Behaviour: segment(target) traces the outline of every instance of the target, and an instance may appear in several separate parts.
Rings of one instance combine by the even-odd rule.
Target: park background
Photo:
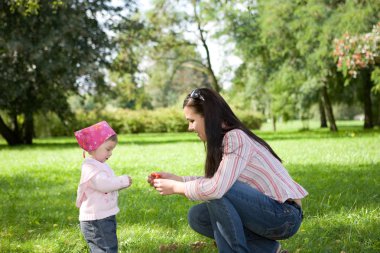
[[[0,0],[0,188],[1,252],[86,252],[86,246],[80,234],[77,219],[78,211],[74,205],[77,184],[80,176],[81,153],[73,136],[73,131],[106,119],[120,135],[120,142],[109,163],[116,173],[132,175],[134,182],[133,187],[120,193],[119,236],[121,252],[217,252],[211,240],[199,236],[188,227],[186,217],[188,208],[195,203],[178,196],[161,197],[148,186],[145,179],[151,171],[171,171],[182,175],[193,174],[199,175],[203,173],[204,147],[194,134],[186,133],[187,124],[182,114],[182,100],[193,88],[210,87],[221,93],[244,123],[273,146],[294,178],[309,191],[310,195],[304,200],[305,220],[298,235],[281,243],[292,252],[380,252],[380,214],[380,171],[380,92],[380,3],[376,1],[324,1],[320,0],[266,1],[195,1],[188,0],[124,1],[88,0],[76,1]]]

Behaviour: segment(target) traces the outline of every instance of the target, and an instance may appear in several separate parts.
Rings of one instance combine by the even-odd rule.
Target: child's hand
[[[124,187],[120,189],[124,189],[130,187],[132,183],[132,179],[131,177],[127,175],[123,175],[122,177],[124,182]]]

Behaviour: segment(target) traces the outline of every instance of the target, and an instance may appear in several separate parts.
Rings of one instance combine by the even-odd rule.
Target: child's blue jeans
[[[81,221],[80,224],[81,230],[88,245],[91,253],[118,253],[118,243],[116,231],[116,219],[115,215],[103,219],[87,221]]]
[[[296,203],[280,203],[274,200],[255,189],[244,183],[237,181],[227,193],[220,199],[211,200],[194,206],[189,210],[188,217],[188,221],[191,228],[199,233],[215,240],[220,253],[242,252],[268,253],[275,252],[280,245],[276,240],[289,238],[297,232],[301,224],[303,216],[301,208]]]

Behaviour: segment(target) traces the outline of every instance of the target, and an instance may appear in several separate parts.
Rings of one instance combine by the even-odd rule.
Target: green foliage
[[[359,70],[365,68],[372,68],[376,63],[377,59],[380,66],[380,22],[373,26],[373,30],[369,33],[358,35],[353,36],[347,33],[343,37],[342,39],[335,39],[335,49],[334,54],[338,59],[337,68],[343,72],[345,76],[349,75],[356,78]]]
[[[185,132],[188,128],[188,124],[183,115],[182,111],[176,108],[162,108],[154,110],[139,110],[117,109],[103,109],[99,110],[90,110],[88,111],[78,110],[75,115],[76,120],[65,122],[67,124],[62,124],[62,121],[54,114],[40,114],[35,118],[36,124],[36,134],[38,137],[57,136],[71,136],[74,131],[91,125],[102,120],[106,120],[119,134],[134,133],[153,133],[176,132]],[[252,129],[259,129],[263,121],[262,115],[247,111],[237,110],[236,113],[243,123],[248,127]]]
[[[139,109],[146,108],[151,109],[152,107],[150,100],[146,92],[144,87],[139,87],[139,86],[134,79],[134,75],[138,73],[136,72],[131,73],[126,72],[122,73],[117,71],[112,71],[110,75],[111,81],[117,85],[111,88],[112,93],[108,97],[110,98],[107,104],[111,104],[115,107],[122,108],[135,109]]]
[[[101,110],[103,111],[79,112],[77,113],[76,117],[81,120],[80,125],[76,126],[79,128],[85,127],[86,125],[90,125],[94,122],[100,121],[101,119],[106,120],[113,126],[118,133],[135,133],[174,132],[182,132],[187,130],[187,122],[184,120],[182,111],[171,108],[163,108],[154,111],[144,110],[139,110],[135,111],[131,110],[118,109],[111,111]]]
[[[7,2],[9,2],[10,11],[14,12],[18,12],[26,16],[38,14],[40,7],[40,0],[12,0]],[[59,0],[52,0],[54,1],[49,1],[51,6],[54,8],[56,8],[62,5],[63,5],[63,1]]]
[[[174,106],[179,96],[193,88],[202,87],[211,87],[212,79],[210,75],[209,63],[198,51],[197,47],[199,43],[194,14],[193,4],[206,8],[200,3],[186,0],[178,1],[160,1],[152,1],[152,8],[143,13],[136,13],[132,22],[128,21],[121,24],[122,29],[117,39],[119,51],[113,65],[117,74],[113,81],[119,86],[128,87],[127,91],[133,91],[137,87],[144,87],[144,94],[148,95],[151,108]],[[130,75],[127,80],[124,79],[126,72]],[[124,97],[129,97],[134,98],[134,94],[129,94]],[[150,108],[148,105],[140,108]],[[129,64],[123,64],[126,60]]]
[[[380,67],[375,67],[375,68],[371,75],[371,79],[372,79],[374,83],[374,87],[372,89],[373,93],[378,94],[380,93]]]
[[[379,197],[380,159],[378,155],[379,130],[364,131],[358,124],[339,122],[340,133],[334,133],[318,129],[318,122],[314,122],[312,131],[298,131],[299,124],[290,130],[290,125],[297,122],[291,122],[286,125],[279,126],[279,131],[275,133],[268,131],[254,131],[258,135],[266,140],[285,162],[286,167],[294,178],[308,190],[309,194],[303,202],[304,221],[296,236],[280,242],[290,252],[342,252],[352,253],[356,252],[375,253],[380,251],[378,236],[380,232]],[[86,252],[87,248],[78,226],[78,210],[75,206],[76,191],[80,175],[80,165],[83,159],[82,153],[73,136],[66,138],[37,139],[34,146],[10,147],[0,143],[0,198],[0,221],[3,227],[0,232],[0,252],[33,253]],[[161,196],[146,183],[147,175],[154,171],[168,171],[183,175],[203,175],[204,147],[195,134],[185,133],[156,134],[120,135],[119,142],[108,163],[114,170],[117,175],[128,174],[133,178],[133,185],[128,189],[120,191],[119,200],[120,212],[117,216],[119,245],[121,252],[130,253],[138,252],[155,253],[166,246],[174,245],[172,252],[198,252],[209,253],[217,251],[213,245],[213,241],[194,232],[187,224],[187,213],[189,208],[197,203],[188,200],[181,196]],[[197,250],[193,244],[199,240],[206,243]]]
[[[327,86],[332,103],[341,102],[352,103],[353,95],[341,97],[344,80],[337,70],[335,60],[332,54],[333,50],[333,41],[337,34],[343,34],[347,32],[365,32],[370,27],[378,22],[380,7],[376,1],[291,1],[269,0],[259,1],[255,4],[246,0],[226,1],[223,11],[226,18],[225,23],[226,27],[225,33],[229,34],[236,44],[237,52],[244,62],[238,70],[233,85],[234,94],[246,94],[247,104],[254,97],[255,108],[265,107],[263,110],[266,116],[282,116],[299,117],[299,115],[307,115],[310,108],[320,100],[320,90],[323,85]],[[350,87],[346,93],[352,92]]]
[[[109,7],[109,0],[94,1],[69,1],[60,4],[56,1],[28,1],[28,6],[26,1],[1,1],[0,16],[0,91],[2,95],[0,99],[0,107],[9,117],[10,121],[6,122],[1,121],[0,133],[12,144],[31,143],[33,130],[32,116],[38,112],[46,113],[53,112],[63,119],[67,119],[70,115],[67,97],[73,93],[97,91],[105,92],[104,74],[102,70],[107,64],[111,52],[112,44],[107,35],[97,20],[97,13],[108,11],[110,15],[117,15],[118,8]],[[16,7],[25,5],[34,9],[33,14],[25,15],[25,10]],[[26,120],[20,123],[16,117],[21,117]],[[38,7],[33,5],[38,3]]]
[[[349,82],[351,87],[343,85],[344,79],[336,68],[336,63],[332,53],[334,46],[333,39],[342,37],[345,33],[362,34],[379,21],[380,7],[377,0],[359,1],[290,1],[270,0],[192,1],[186,0],[174,1],[158,0],[152,2],[152,9],[144,13],[138,13],[133,1],[124,1],[127,15],[115,23],[121,10],[110,5],[110,0],[90,1],[59,1],[14,0],[0,2],[0,106],[1,110],[0,131],[4,136],[12,135],[16,143],[30,143],[34,132],[39,136],[63,134],[70,135],[72,130],[80,126],[69,112],[68,96],[77,93],[86,98],[86,113],[80,114],[79,122],[83,118],[86,123],[96,121],[99,116],[110,119],[123,132],[159,132],[176,131],[183,128],[174,116],[163,123],[153,112],[141,110],[137,114],[129,113],[129,120],[92,112],[108,105],[115,108],[144,109],[173,106],[181,95],[196,87],[210,87],[211,79],[207,67],[210,63],[199,50],[199,42],[193,35],[203,34],[205,41],[218,35],[224,41],[235,44],[236,52],[244,62],[236,72],[233,86],[229,95],[237,109],[252,111],[258,111],[269,118],[280,117],[284,120],[310,117],[309,109],[320,100],[320,89],[327,86],[332,103],[354,104],[358,101],[366,101],[360,93],[360,82]],[[374,64],[372,91],[379,92],[380,86],[378,65]],[[104,28],[108,28],[115,34],[113,42],[107,37]],[[45,127],[41,118],[49,119],[55,127]],[[98,13],[103,13],[104,24],[99,24]],[[108,67],[107,79],[104,78],[104,67]],[[33,115],[39,122],[32,122]],[[374,101],[379,101],[375,93]],[[38,128],[35,132],[32,125]],[[65,124],[60,124],[58,118]]]
[[[235,112],[238,117],[246,127],[253,130],[254,129],[260,129],[262,124],[263,123],[265,119],[263,115],[252,111],[244,110],[235,110]]]
[[[114,104],[117,107],[133,109],[150,108],[152,107],[150,101],[144,88],[141,84],[142,80],[139,80],[139,75],[141,75],[141,70],[139,66],[144,60],[146,45],[150,39],[150,29],[146,27],[144,23],[139,20],[140,18],[137,11],[133,11],[130,19],[123,19],[118,28],[118,34],[115,39],[117,54],[110,67],[110,80],[114,85],[112,92],[111,98],[113,98]]]

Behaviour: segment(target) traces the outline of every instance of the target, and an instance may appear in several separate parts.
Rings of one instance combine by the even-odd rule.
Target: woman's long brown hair
[[[224,136],[227,132],[233,129],[239,129],[245,132],[246,134],[266,148],[275,158],[282,162],[280,158],[266,142],[251,131],[240,121],[220,94],[213,90],[208,88],[200,88],[191,92],[184,100],[183,107],[192,107],[195,113],[202,115],[205,121],[205,131],[207,140],[206,143],[206,152],[207,152],[205,164],[205,176],[211,178],[217,170],[221,161],[223,153],[223,148],[222,144]]]

